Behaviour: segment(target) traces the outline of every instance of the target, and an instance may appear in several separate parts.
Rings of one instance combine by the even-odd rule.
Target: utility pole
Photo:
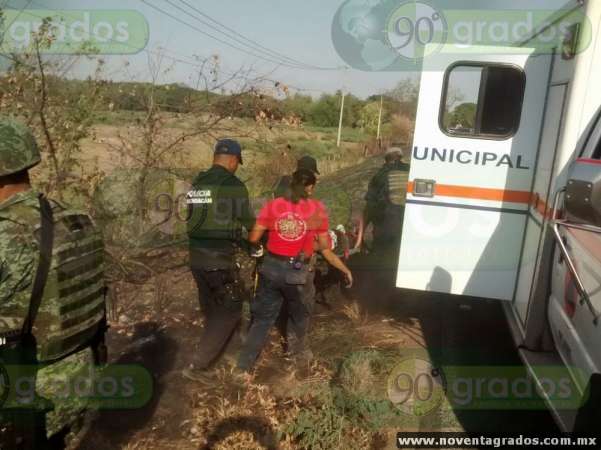
[[[380,141],[381,132],[381,128],[383,109],[383,95],[381,95],[381,100],[380,105],[378,123],[377,134],[377,138],[378,144]]]
[[[342,97],[340,113],[339,128],[338,132],[337,147],[340,147],[341,143],[342,131],[343,118],[345,99],[346,94],[343,89],[342,93]]]

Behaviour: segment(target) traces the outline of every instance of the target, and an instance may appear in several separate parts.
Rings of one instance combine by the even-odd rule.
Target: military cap
[[[14,174],[30,168],[40,163],[41,159],[40,151],[34,136],[30,129],[23,124],[15,120],[5,117],[0,117],[0,176],[4,176]]]

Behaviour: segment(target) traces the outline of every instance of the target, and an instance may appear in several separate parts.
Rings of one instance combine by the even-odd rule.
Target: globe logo
[[[403,413],[417,417],[424,417],[437,411],[444,400],[446,392],[446,381],[443,372],[432,366],[431,361],[418,357],[409,357],[399,362],[393,369],[387,380],[387,391],[389,400]]]
[[[443,14],[427,4],[419,2],[411,2],[402,5],[392,13],[388,21],[387,38],[391,47],[395,49],[402,58],[413,60],[420,60],[439,51],[446,41],[448,26]],[[426,47],[429,43],[438,45]]]
[[[445,43],[447,32],[447,23],[442,13],[425,3],[412,1],[399,4],[398,0],[347,0],[338,10],[334,18],[332,28],[332,41],[339,55],[353,68],[366,71],[389,71],[404,68],[411,71],[416,69],[406,63],[418,63],[421,59],[434,53],[438,47],[432,50],[430,46],[426,52],[426,45],[434,42],[441,45]]]

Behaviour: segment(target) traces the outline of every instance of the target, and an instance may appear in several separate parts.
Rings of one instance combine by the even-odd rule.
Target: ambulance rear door
[[[424,60],[421,82],[397,280],[397,287],[511,301],[514,297],[534,176],[536,169],[550,74],[551,55],[535,55],[534,50],[520,48],[470,47],[459,51],[457,46],[442,46],[435,55]]]

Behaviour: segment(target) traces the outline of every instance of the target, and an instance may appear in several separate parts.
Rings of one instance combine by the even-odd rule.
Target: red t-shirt
[[[303,200],[295,204],[284,198],[278,198],[267,203],[261,210],[256,222],[269,230],[267,248],[270,252],[278,255],[296,257],[302,250],[306,256],[313,255],[313,242],[318,234],[327,233],[329,226],[328,216],[325,207],[321,202],[314,200]]]

